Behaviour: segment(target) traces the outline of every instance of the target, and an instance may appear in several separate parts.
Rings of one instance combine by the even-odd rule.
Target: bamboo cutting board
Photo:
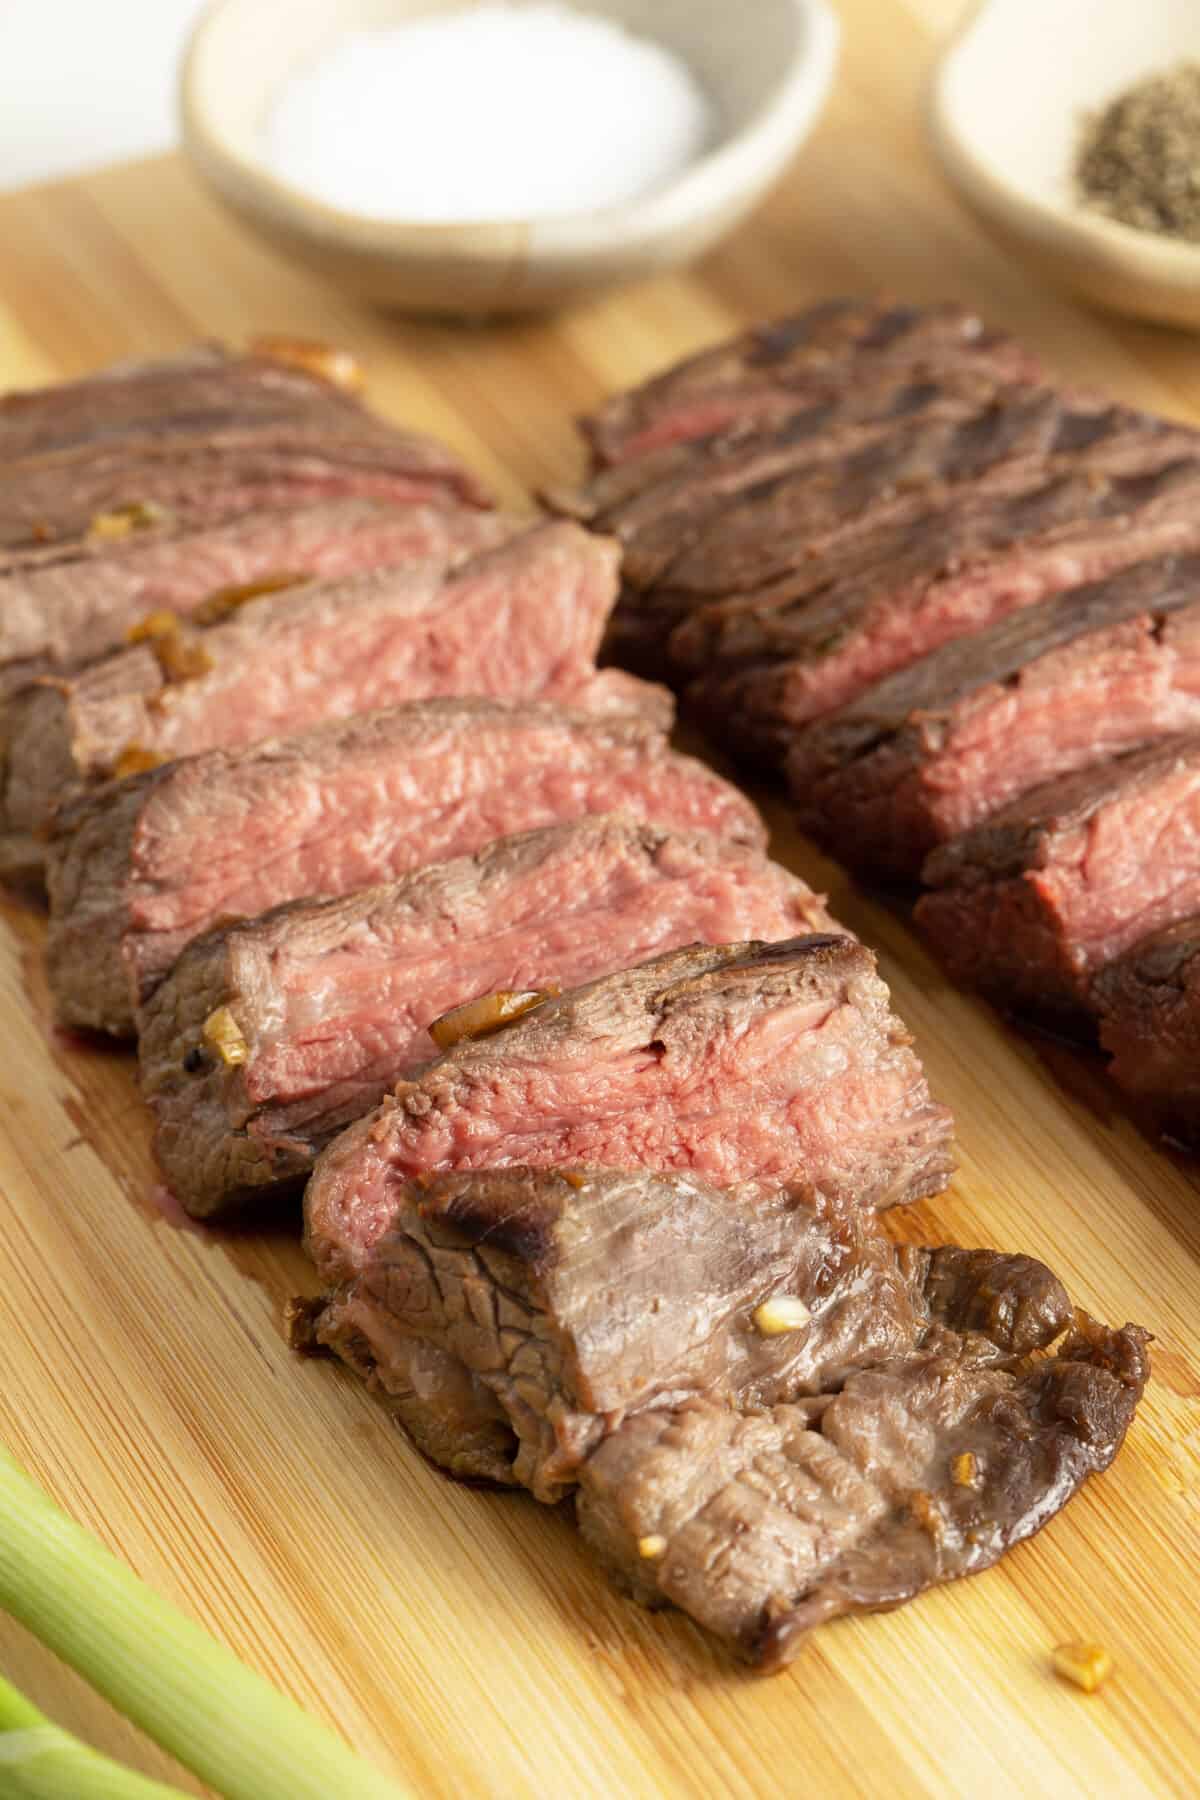
[[[1155,1382],[1117,1467],[999,1569],[892,1615],[827,1627],[786,1675],[762,1682],[737,1671],[681,1617],[644,1615],[616,1595],[581,1553],[567,1519],[524,1498],[458,1488],[427,1467],[344,1374],[292,1358],[280,1338],[281,1306],[308,1278],[289,1232],[234,1235],[175,1229],[156,1206],[147,1127],[128,1057],[54,1036],[40,971],[41,919],[10,904],[0,921],[0,1281],[4,1321],[0,1432],[55,1495],[150,1581],[422,1796],[1067,1796],[1192,1794],[1200,1781],[1200,1174],[1141,1140],[1090,1064],[1038,1051],[946,984],[907,930],[789,835],[780,811],[775,853],[830,890],[837,913],[882,951],[884,971],[960,1129],[961,1172],[950,1194],[895,1221],[908,1237],[1023,1249],[1045,1258],[1102,1319],[1140,1321],[1156,1333]],[[215,334],[236,341],[264,328],[339,340],[361,354],[379,407],[450,440],[512,501],[579,467],[570,414],[742,322],[830,294],[885,286],[908,298],[960,297],[1025,337],[1067,375],[1131,400],[1200,419],[1197,342],[1098,318],[1033,285],[961,212],[929,163],[916,121],[935,26],[956,0],[843,0],[847,41],[835,101],[790,179],[752,223],[697,270],[596,302],[560,320],[469,330],[374,316],[276,260],[219,215],[176,160],[156,161],[1,199],[0,385],[31,384]],[[61,1722],[140,1768],[202,1791],[7,1621],[0,1620],[0,1666]],[[1101,1639],[1118,1671],[1095,1698],[1059,1684],[1048,1672],[1050,1647],[1077,1635]]]

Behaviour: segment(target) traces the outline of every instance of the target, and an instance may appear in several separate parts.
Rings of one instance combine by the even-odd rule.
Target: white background
[[[180,51],[204,0],[0,0],[0,188],[12,187],[168,148],[175,142],[175,78]]]

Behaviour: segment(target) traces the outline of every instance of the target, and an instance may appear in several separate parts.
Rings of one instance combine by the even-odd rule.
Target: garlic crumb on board
[[[1053,1668],[1059,1676],[1089,1693],[1095,1692],[1107,1679],[1112,1671],[1112,1659],[1107,1649],[1093,1641],[1071,1641],[1056,1646],[1052,1653]]]

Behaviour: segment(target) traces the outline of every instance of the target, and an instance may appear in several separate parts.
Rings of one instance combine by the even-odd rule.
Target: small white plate
[[[1076,293],[1111,310],[1200,329],[1200,248],[1125,226],[1077,203],[1072,176],[1082,116],[1103,106],[1140,78],[1184,60],[1200,61],[1200,0],[984,0],[938,65],[929,100],[933,140],[947,173],[979,216],[1052,278]]]

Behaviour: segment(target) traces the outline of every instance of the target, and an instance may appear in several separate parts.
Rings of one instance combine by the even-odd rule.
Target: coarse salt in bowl
[[[712,244],[762,196],[814,122],[833,75],[838,30],[826,0],[750,0],[735,9],[718,0],[610,0],[570,7],[558,0],[486,0],[474,7],[407,0],[316,0],[281,12],[276,0],[215,0],[195,31],[183,65],[183,140],[200,173],[235,212],[280,247],[373,300],[410,309],[476,315],[554,306],[601,285],[687,260]],[[389,98],[408,113],[401,131],[388,115]]]

